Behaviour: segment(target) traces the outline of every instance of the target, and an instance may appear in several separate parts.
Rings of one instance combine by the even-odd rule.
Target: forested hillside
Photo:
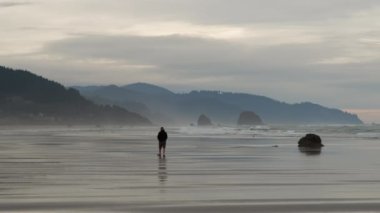
[[[67,89],[60,84],[36,75],[30,72],[22,70],[15,70],[0,66],[0,124],[6,125],[7,124],[117,124],[140,125],[150,124],[149,120],[135,113],[132,113],[118,106],[103,106],[97,105],[81,96],[77,90],[71,88]]]

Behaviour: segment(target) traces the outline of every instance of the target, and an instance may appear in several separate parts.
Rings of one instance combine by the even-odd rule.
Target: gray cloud
[[[334,107],[349,108],[380,108],[377,83],[380,78],[378,70],[380,58],[380,25],[375,20],[379,20],[380,0],[325,0],[321,1],[293,0],[111,0],[70,0],[60,1],[40,0],[32,7],[17,7],[17,13],[8,8],[30,4],[35,1],[0,1],[1,14],[8,19],[0,19],[0,24],[4,30],[0,31],[0,60],[2,64],[13,67],[29,69],[42,75],[66,84],[125,84],[137,81],[145,81],[173,88],[210,89],[247,92],[265,95],[289,102],[311,101]]]
[[[161,83],[168,85],[181,83],[184,87],[191,88],[220,89],[253,92],[268,95],[272,97],[294,101],[310,100],[319,102],[328,105],[339,106],[340,103],[348,103],[337,99],[335,95],[329,96],[331,90],[348,101],[351,94],[368,92],[373,87],[352,87],[352,84],[344,83],[354,81],[356,85],[365,84],[365,80],[359,78],[364,75],[371,75],[375,78],[380,76],[373,73],[373,64],[363,63],[354,65],[350,64],[321,65],[314,62],[341,54],[340,43],[326,41],[325,43],[301,44],[294,44],[260,47],[244,45],[238,42],[179,36],[161,36],[155,37],[86,35],[53,42],[44,48],[43,54],[65,57],[67,60],[78,59],[89,61],[106,60],[115,61],[122,63],[153,67],[145,74],[150,75],[159,74]],[[361,74],[357,72],[358,67],[363,67]],[[125,68],[125,75],[128,76],[128,68]],[[372,102],[363,100],[360,104]],[[347,94],[347,88],[351,90]],[[305,97],[314,97],[310,99]]]
[[[201,73],[205,75],[224,74],[228,74],[234,72],[241,74],[266,72],[284,70],[288,70],[288,74],[295,68],[305,67],[315,61],[321,53],[319,44],[288,45],[284,45],[265,47],[250,47],[241,43],[221,40],[179,36],[159,36],[153,37],[131,36],[111,36],[89,35],[57,41],[52,43],[45,48],[43,53],[54,55],[58,55],[71,58],[95,59],[103,59],[123,61],[129,63],[143,65],[153,65],[163,70],[180,71],[186,71],[188,75],[197,75]]]
[[[32,4],[31,2],[19,1],[0,1],[0,8],[5,8],[19,6]]]
[[[121,12],[136,14],[136,10],[139,18],[154,20],[184,20],[197,23],[216,24],[249,24],[257,22],[263,23],[274,22],[284,23],[285,22],[298,23],[314,21],[324,21],[339,18],[346,18],[355,12],[359,12],[380,5],[379,1],[375,0],[340,0],[318,1],[292,0],[237,0],[233,1],[229,0],[151,0],[115,0],[106,2],[97,0],[97,9],[106,8]]]
[[[118,60],[139,64],[154,65],[167,68],[187,68],[199,66],[201,67],[206,66],[211,69],[213,64],[230,64],[239,60],[248,60],[242,58],[241,49],[244,46],[229,44],[231,43],[216,40],[179,36],[164,36],[152,37],[130,36],[92,36],[90,35],[63,40],[51,43],[44,50],[50,54],[57,54],[77,58],[98,58]]]

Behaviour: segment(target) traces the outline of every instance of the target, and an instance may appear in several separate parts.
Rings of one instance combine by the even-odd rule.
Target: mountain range
[[[56,82],[44,78],[27,71],[21,70],[15,70],[0,66],[0,124],[4,125],[15,124],[109,124],[144,125],[150,125],[151,123],[148,119],[136,113],[132,113],[121,107],[110,105],[98,105],[80,95],[77,90],[70,88],[68,89]]]
[[[250,94],[214,91],[193,91],[186,93],[175,93],[163,87],[145,83],[136,83],[123,86],[117,86],[113,85],[103,86],[74,86],[82,95],[99,104],[114,104],[129,110],[146,116],[155,123],[160,124],[184,124],[195,123],[200,114],[206,114],[216,124],[236,125],[239,115],[243,111],[253,111],[267,124],[363,124],[357,115],[348,113],[338,109],[330,108],[309,102],[291,104],[272,99],[267,97]]]

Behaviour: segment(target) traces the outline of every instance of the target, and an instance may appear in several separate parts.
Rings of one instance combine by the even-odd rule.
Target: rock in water
[[[306,134],[306,136],[302,137],[298,142],[298,147],[315,148],[319,148],[319,149],[324,146],[320,137],[321,136],[319,136],[315,134]]]
[[[211,120],[205,115],[203,114],[199,116],[198,121],[198,126],[211,126],[212,124]]]
[[[259,125],[263,124],[262,119],[255,113],[251,111],[245,111],[241,113],[238,120],[238,125]]]

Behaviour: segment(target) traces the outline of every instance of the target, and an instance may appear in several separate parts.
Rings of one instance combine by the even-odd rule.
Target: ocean
[[[0,127],[0,212],[253,212],[380,212],[380,125],[349,126],[329,125],[311,125],[307,126],[207,127],[168,127],[167,157],[163,159],[156,156],[158,147],[156,137],[159,127],[53,127]],[[297,141],[307,133],[315,133],[321,136],[324,146],[320,152],[304,153],[297,148]]]

